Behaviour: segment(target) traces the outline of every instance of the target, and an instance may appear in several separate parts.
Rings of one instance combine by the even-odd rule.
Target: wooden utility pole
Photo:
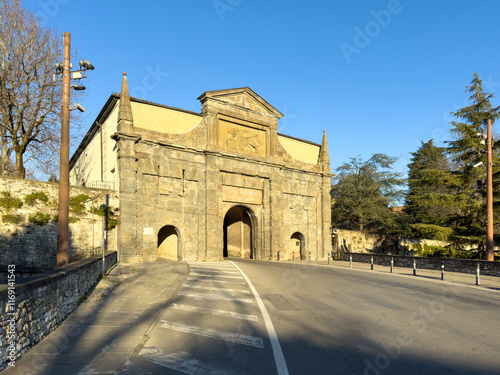
[[[487,195],[487,225],[486,248],[487,261],[494,261],[494,252],[493,229],[493,193],[492,170],[492,147],[491,124],[491,119],[488,119],[487,128]]]
[[[69,261],[69,123],[70,111],[69,107],[70,103],[70,47],[71,37],[69,32],[63,32],[63,50],[64,54],[63,61],[63,70],[62,75],[63,89],[61,119],[61,139],[60,162],[59,202],[58,223],[57,248],[57,268],[66,265]]]

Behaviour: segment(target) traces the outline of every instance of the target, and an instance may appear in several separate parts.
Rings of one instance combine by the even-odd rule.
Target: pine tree
[[[416,152],[412,153],[412,158],[409,166],[409,178],[408,183],[409,191],[406,197],[405,212],[411,217],[413,231],[415,236],[444,240],[448,240],[453,231],[450,227],[452,226],[458,213],[463,207],[465,197],[459,193],[460,182],[458,176],[452,172],[449,159],[444,148],[435,146],[432,139],[426,143],[422,142],[421,146]]]
[[[345,163],[335,170],[338,172],[334,179],[332,190],[333,203],[332,208],[332,225],[342,228],[364,231],[380,231],[384,226],[389,225],[393,215],[390,206],[396,204],[403,194],[400,188],[404,183],[401,174],[390,171],[391,167],[397,159],[383,154],[375,154],[366,162],[359,157],[351,158],[350,163]]]
[[[475,72],[474,77],[466,91],[471,94],[469,98],[472,103],[452,114],[460,121],[452,122],[453,127],[451,131],[454,140],[449,142],[448,151],[456,164],[456,170],[460,179],[460,192],[465,198],[463,206],[457,216],[458,225],[456,241],[479,243],[484,242],[486,213],[485,207],[486,185],[486,160],[485,147],[482,143],[481,134],[486,134],[487,119],[491,119],[493,124],[500,114],[500,107],[493,107],[490,101],[494,94],[485,93],[482,86],[482,81]],[[500,168],[498,148],[494,147],[493,155],[493,174],[498,182]],[[499,184],[494,181],[494,186]],[[495,142],[494,146],[498,146]]]

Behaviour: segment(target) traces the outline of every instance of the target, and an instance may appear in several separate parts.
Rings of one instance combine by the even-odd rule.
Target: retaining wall
[[[8,280],[15,282],[14,289],[7,284],[0,285],[0,309],[1,313],[0,322],[0,370],[7,367],[9,363],[24,355],[28,349],[40,341],[58,326],[77,306],[79,301],[95,284],[103,270],[101,256],[94,256],[90,258],[72,263],[53,271],[49,274],[29,282],[22,283],[17,279],[15,270],[7,275],[15,275]],[[117,252],[108,252],[105,259],[105,270],[109,269],[117,260]]]
[[[9,193],[12,198],[17,198],[23,203],[21,207],[8,210],[0,206],[0,212],[2,216],[6,214],[17,216],[21,221],[17,224],[6,221],[4,218],[0,219],[0,270],[5,272],[7,265],[15,264],[17,272],[40,272],[56,268],[57,233],[58,229],[57,221],[54,220],[58,213],[59,184],[6,177],[0,177],[0,198],[4,197],[3,192]],[[92,212],[92,205],[96,208],[105,203],[106,194],[109,198],[109,204],[111,208],[118,208],[119,204],[116,192],[109,190],[70,186],[70,197],[83,195],[96,200],[86,202],[82,211],[69,213],[70,219],[69,229],[70,241],[69,249],[70,253],[70,261],[85,258],[94,254],[101,250],[103,233],[102,217]],[[47,202],[36,201],[32,205],[25,202],[26,196],[43,191],[48,198]],[[107,249],[111,251],[117,250],[116,228],[108,232]],[[49,216],[50,220],[42,225],[36,224],[28,219],[38,212]]]

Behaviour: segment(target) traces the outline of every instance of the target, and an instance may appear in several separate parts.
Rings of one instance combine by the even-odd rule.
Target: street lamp
[[[57,76],[62,75],[63,94],[62,97],[61,122],[61,141],[60,164],[59,201],[57,248],[57,268],[66,265],[69,261],[69,130],[70,110],[76,109],[82,112],[86,110],[79,104],[75,102],[74,107],[70,107],[70,88],[77,90],[84,90],[85,86],[71,85],[71,79],[79,79],[87,77],[87,70],[93,70],[94,66],[87,60],[80,60],[79,64],[80,68],[76,71],[70,71],[71,66],[70,59],[70,52],[71,36],[69,32],[63,32],[63,64],[55,64],[56,75],[54,73],[54,81]]]

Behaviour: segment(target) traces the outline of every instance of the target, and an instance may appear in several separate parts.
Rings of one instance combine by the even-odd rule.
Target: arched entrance
[[[291,237],[290,240],[290,244],[289,248],[290,258],[292,257],[292,254],[295,254],[295,259],[305,259],[305,253],[304,255],[305,247],[305,239],[303,235],[299,232],[295,232]]]
[[[232,257],[253,259],[255,258],[254,249],[254,228],[250,210],[242,206],[235,206],[228,211],[224,219],[224,242],[223,257]]]
[[[179,240],[180,236],[178,231],[176,227],[168,225],[160,229],[158,233],[158,257],[161,257],[176,260],[180,260],[182,259],[180,251]]]

